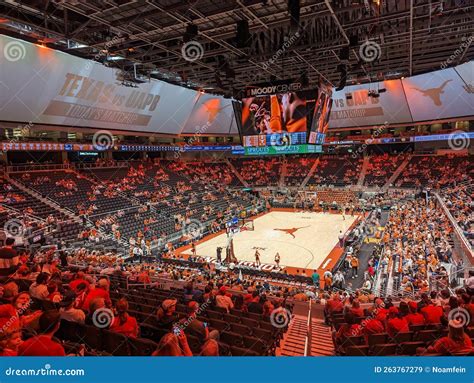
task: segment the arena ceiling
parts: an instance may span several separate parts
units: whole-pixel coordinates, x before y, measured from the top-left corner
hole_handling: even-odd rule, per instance
[[[474,0],[453,0],[443,1],[421,0],[300,0],[140,0],[131,1],[121,0],[85,1],[74,0],[29,1],[8,0],[0,2],[0,33],[18,36],[81,56],[101,61],[106,65],[119,67],[132,78],[142,75],[193,87],[210,89],[216,93],[231,94],[250,84],[277,79],[301,79],[311,85],[323,78],[336,86],[340,83],[341,71],[347,70],[347,84],[407,76],[439,69],[444,65],[453,66],[473,58],[474,14]],[[187,45],[190,57],[184,49],[183,36],[190,23],[198,27],[197,36],[191,37],[194,47]],[[247,20],[249,34],[238,44],[236,38],[237,22]],[[289,3],[300,4],[299,20],[290,18]]]

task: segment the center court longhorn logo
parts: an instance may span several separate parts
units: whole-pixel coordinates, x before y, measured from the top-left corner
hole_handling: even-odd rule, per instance
[[[442,104],[441,100],[441,96],[444,92],[444,88],[447,84],[449,82],[453,80],[449,79],[444,82],[443,83],[440,87],[425,89],[425,90],[414,87],[411,88],[421,93],[426,97],[426,96],[431,98],[433,102],[436,106],[441,106]]]
[[[282,231],[290,235],[294,238],[295,238],[294,232],[295,233],[297,231],[301,229],[311,227],[309,226],[304,226],[306,227],[293,228],[285,229],[275,228],[274,230],[278,231]]]

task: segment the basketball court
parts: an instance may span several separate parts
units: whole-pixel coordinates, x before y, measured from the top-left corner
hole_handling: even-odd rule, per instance
[[[320,267],[327,256],[338,243],[338,237],[340,229],[344,234],[358,218],[346,215],[344,221],[341,214],[335,214],[311,212],[281,212],[273,211],[254,219],[254,231],[246,230],[234,234],[234,249],[235,255],[239,261],[255,262],[255,251],[258,250],[260,254],[260,260],[262,264],[274,264],[275,253],[280,253],[280,265],[308,269],[316,269]],[[228,241],[227,233],[224,233],[199,243],[196,247],[197,256],[216,258],[216,248],[220,246],[226,248]],[[191,254],[190,248],[183,253]],[[225,258],[225,251],[222,256]]]

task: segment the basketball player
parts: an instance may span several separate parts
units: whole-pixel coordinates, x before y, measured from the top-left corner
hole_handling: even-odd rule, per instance
[[[222,262],[222,247],[217,247],[217,260],[219,263]]]
[[[277,266],[278,267],[280,267],[280,256],[278,252],[277,252],[275,256],[275,259],[274,259]]]
[[[191,252],[192,252],[193,257],[196,257],[196,247],[194,242],[192,242]]]
[[[258,250],[256,250],[255,255],[255,261],[257,266],[260,266],[261,265],[260,258],[260,252],[259,254]]]

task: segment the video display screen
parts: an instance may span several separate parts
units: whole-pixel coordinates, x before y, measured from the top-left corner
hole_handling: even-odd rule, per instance
[[[322,145],[324,142],[329,126],[329,120],[333,101],[331,97],[332,91],[330,87],[323,86],[325,87],[321,87],[317,101],[315,106],[314,111],[308,143]]]
[[[242,99],[242,122],[241,129],[243,142],[244,146],[250,147],[299,145],[307,143],[308,121],[308,106],[307,101],[308,91],[302,92],[292,92],[254,97],[250,97]],[[316,91],[311,93],[315,95]]]

